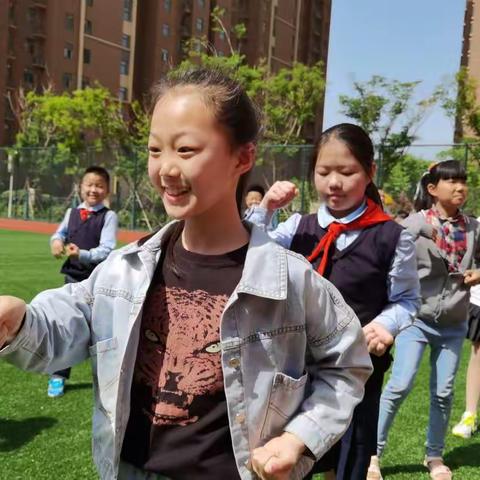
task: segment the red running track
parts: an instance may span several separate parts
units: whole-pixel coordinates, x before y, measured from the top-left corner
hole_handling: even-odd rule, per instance
[[[0,218],[0,229],[19,231],[25,231],[37,233],[48,234],[50,235],[54,233],[58,225],[46,222],[41,222],[25,220],[12,219]],[[122,242],[129,243],[135,241],[149,233],[147,232],[141,231],[119,230],[117,237],[118,240]]]

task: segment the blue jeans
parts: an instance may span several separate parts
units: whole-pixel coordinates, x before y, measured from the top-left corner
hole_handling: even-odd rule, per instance
[[[458,368],[465,331],[465,326],[454,328],[436,330],[420,321],[416,321],[414,325],[401,332],[396,338],[394,360],[391,376],[381,396],[378,431],[377,454],[381,455],[385,447],[389,430],[396,414],[401,404],[412,388],[425,348],[430,344],[430,364],[431,368],[430,379],[430,410],[426,446],[426,455],[431,456],[442,456],[453,397],[454,380]]]

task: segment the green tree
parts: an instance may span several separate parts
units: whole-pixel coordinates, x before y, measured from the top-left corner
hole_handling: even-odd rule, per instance
[[[118,148],[125,139],[127,129],[121,104],[106,88],[98,87],[77,90],[72,93],[54,94],[50,89],[40,94],[32,91],[20,97],[18,105],[18,116],[20,128],[13,149],[19,151],[26,150],[34,153],[23,156],[24,167],[37,174],[51,173],[52,166],[57,173],[78,173],[81,155],[90,148],[96,151]]]
[[[365,82],[353,82],[354,96],[340,95],[339,99],[342,113],[364,128],[371,137],[376,146],[379,159],[379,172],[378,179],[380,186],[389,177],[392,170],[397,163],[403,161],[404,153],[416,138],[415,133],[417,128],[429,110],[438,100],[438,92],[434,92],[430,97],[419,101],[415,100],[416,91],[421,81],[401,82],[397,80],[389,80],[382,76],[374,75],[371,79]]]
[[[179,70],[189,68],[195,65],[220,68],[238,80],[256,102],[263,114],[264,125],[263,138],[264,142],[276,144],[300,144],[305,143],[303,128],[309,123],[314,121],[318,109],[322,101],[325,88],[324,72],[321,62],[311,66],[296,63],[290,68],[283,68],[275,73],[269,71],[263,61],[253,67],[247,64],[245,55],[240,52],[241,42],[246,32],[246,27],[242,24],[234,26],[232,35],[225,28],[222,20],[225,11],[217,6],[212,13],[212,19],[215,31],[222,31],[226,37],[229,48],[229,55],[219,56],[205,37],[192,39],[185,44],[187,58],[173,73]]]

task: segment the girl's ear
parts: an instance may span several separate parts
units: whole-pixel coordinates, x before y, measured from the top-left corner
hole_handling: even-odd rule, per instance
[[[435,196],[436,189],[436,185],[432,183],[428,183],[426,188],[428,193],[432,196]]]
[[[374,162],[373,162],[371,167],[370,176],[371,180],[374,182],[377,171],[377,164]]]
[[[252,142],[243,145],[239,147],[237,157],[237,164],[236,166],[239,173],[243,174],[249,171],[253,168],[255,162],[256,154],[256,145]]]

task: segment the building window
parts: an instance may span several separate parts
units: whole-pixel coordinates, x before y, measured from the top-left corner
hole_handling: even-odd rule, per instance
[[[120,87],[119,91],[119,95],[118,96],[121,101],[127,101],[128,99],[128,89],[125,87]]]
[[[122,34],[122,38],[121,43],[122,47],[130,49],[130,35],[126,34]]]
[[[85,22],[84,28],[84,32],[85,34],[89,34],[91,35],[93,31],[92,23],[91,21],[87,19]]]
[[[90,64],[91,62],[91,50],[89,49],[84,49],[84,53],[83,55],[84,59],[84,63],[86,64]]]
[[[164,0],[164,9],[169,12],[171,11],[171,8],[172,4],[171,0]]]
[[[25,83],[29,85],[29,86],[33,86],[34,80],[34,76],[32,71],[28,69],[25,69],[24,72],[23,78]]]
[[[93,0],[87,0],[86,3],[87,6],[92,7],[94,2]]]
[[[169,58],[169,53],[167,49],[162,49],[161,52],[161,57],[163,62],[166,63],[168,62]]]
[[[204,23],[203,18],[197,18],[196,21],[196,27],[197,31],[201,32],[203,31],[203,27]]]
[[[124,0],[123,5],[123,19],[127,21],[132,21],[132,0]]]
[[[64,49],[64,58],[68,59],[72,59],[73,57],[73,44],[69,43],[66,43]]]
[[[82,89],[84,89],[90,87],[90,81],[88,77],[82,77]]]
[[[66,30],[73,31],[74,29],[74,18],[73,14],[68,14],[68,12],[65,16],[65,26]]]
[[[204,8],[205,6],[205,0],[198,0],[198,4],[200,8]]]
[[[225,33],[223,30],[219,32],[218,35],[219,39],[222,41],[226,40],[225,39]]]
[[[120,72],[123,75],[128,75],[129,73],[129,52],[123,51],[121,53]]]
[[[70,89],[73,85],[73,75],[70,73],[64,73],[62,79],[62,84],[65,89]]]
[[[169,36],[170,32],[170,30],[169,25],[164,23],[162,26],[162,33],[165,37]]]

